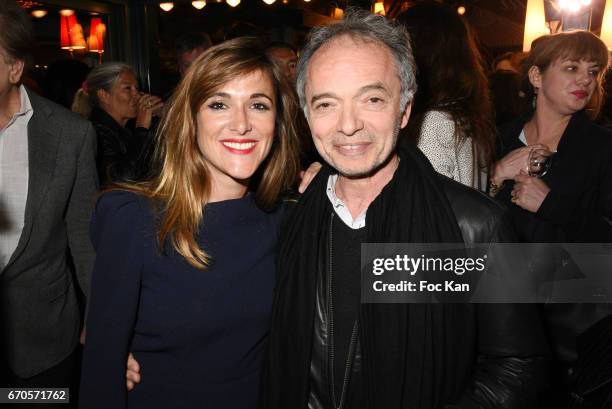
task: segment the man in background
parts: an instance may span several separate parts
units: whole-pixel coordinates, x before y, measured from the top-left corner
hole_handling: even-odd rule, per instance
[[[294,85],[296,80],[296,76],[297,54],[291,45],[283,42],[271,42],[266,48],[267,55],[279,65],[284,73]]]
[[[213,45],[209,35],[206,33],[188,33],[178,38],[175,45],[177,60],[181,77],[184,77],[190,65],[205,51]]]

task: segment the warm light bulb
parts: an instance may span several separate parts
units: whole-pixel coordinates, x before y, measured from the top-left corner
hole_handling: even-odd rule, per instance
[[[310,2],[312,0],[304,0],[304,2]]]
[[[63,9],[59,11],[59,14],[63,16],[68,17],[74,14],[75,12],[74,10],[70,9]]]
[[[37,10],[32,10],[31,15],[36,18],[42,18],[46,16],[48,12],[46,10],[42,9],[35,9]]]
[[[457,9],[457,13],[460,15],[464,15],[466,11],[466,8],[463,6],[459,6]]]
[[[601,33],[600,37],[603,42],[608,46],[608,50],[612,50],[612,2],[607,0],[605,7],[603,15]]]
[[[206,6],[206,1],[192,1],[192,6],[197,9],[200,10]]]
[[[546,34],[550,34],[549,30],[546,26],[544,4],[542,0],[527,0],[526,15],[525,20],[523,42],[523,51],[530,51],[532,41],[541,36]]]
[[[277,0],[263,0],[265,4],[266,3],[268,5],[274,4],[273,3]]]
[[[381,1],[379,2],[374,3],[374,14],[383,15],[385,15],[384,2]]]
[[[560,9],[567,12],[574,13],[578,11],[581,7],[581,2],[578,0],[559,0],[558,4]]]
[[[226,0],[227,4],[232,7],[235,7],[239,5],[240,4],[240,0]]]
[[[165,2],[159,4],[160,7],[163,11],[168,12],[174,8],[174,3],[172,2]]]

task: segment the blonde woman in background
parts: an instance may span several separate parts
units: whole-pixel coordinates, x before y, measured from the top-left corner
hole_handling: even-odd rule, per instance
[[[144,156],[144,148],[147,144],[153,117],[159,115],[164,105],[160,98],[139,92],[137,79],[132,69],[124,63],[111,62],[99,65],[90,72],[82,87],[77,91],[72,110],[87,118],[93,123],[97,136],[97,166],[101,187],[116,182],[137,180],[147,173],[147,160]],[[134,128],[128,127],[128,121],[134,119]]]

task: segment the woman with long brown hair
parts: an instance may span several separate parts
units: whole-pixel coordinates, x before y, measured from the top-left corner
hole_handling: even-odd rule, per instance
[[[430,161],[436,171],[465,185],[484,190],[486,186],[486,171],[493,157],[495,145],[495,135],[487,80],[483,61],[470,28],[456,12],[446,5],[431,1],[416,4],[398,16],[398,21],[405,26],[411,36],[417,71],[418,89],[414,99],[410,121],[406,129],[408,138],[420,148]]]
[[[92,225],[92,239],[97,251],[89,309],[81,388],[81,408],[255,408],[258,396],[260,371],[266,341],[274,281],[276,247],[281,209],[279,197],[294,181],[298,169],[297,140],[293,122],[298,107],[293,91],[281,72],[268,58],[257,39],[238,38],[208,49],[194,64],[175,91],[158,133],[156,157],[161,165],[159,175],[147,182],[117,186],[99,199]],[[127,394],[125,382],[125,363],[131,351],[142,367],[143,380],[135,390]]]

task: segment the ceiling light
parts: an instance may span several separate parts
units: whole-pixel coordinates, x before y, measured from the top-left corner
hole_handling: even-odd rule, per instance
[[[74,10],[70,9],[63,9],[59,11],[59,14],[65,17],[68,17],[74,14],[75,12]]]
[[[46,11],[48,10],[41,9],[31,10],[31,15],[36,18],[42,18],[46,16],[48,12]]]
[[[232,7],[235,7],[239,5],[240,4],[240,0],[226,0],[227,4]]]
[[[265,4],[266,3],[268,5],[274,4],[273,3],[277,0],[263,0]]]
[[[174,8],[174,3],[172,2],[164,2],[159,4],[160,7],[163,11],[168,12]]]
[[[192,1],[192,6],[197,9],[200,10],[206,6],[206,1]]]
[[[579,11],[582,6],[587,6],[591,3],[586,3],[585,0],[558,0],[558,5],[561,10],[564,11],[572,13]]]
[[[459,6],[457,9],[457,13],[460,15],[464,15],[466,11],[466,8],[463,6]]]

